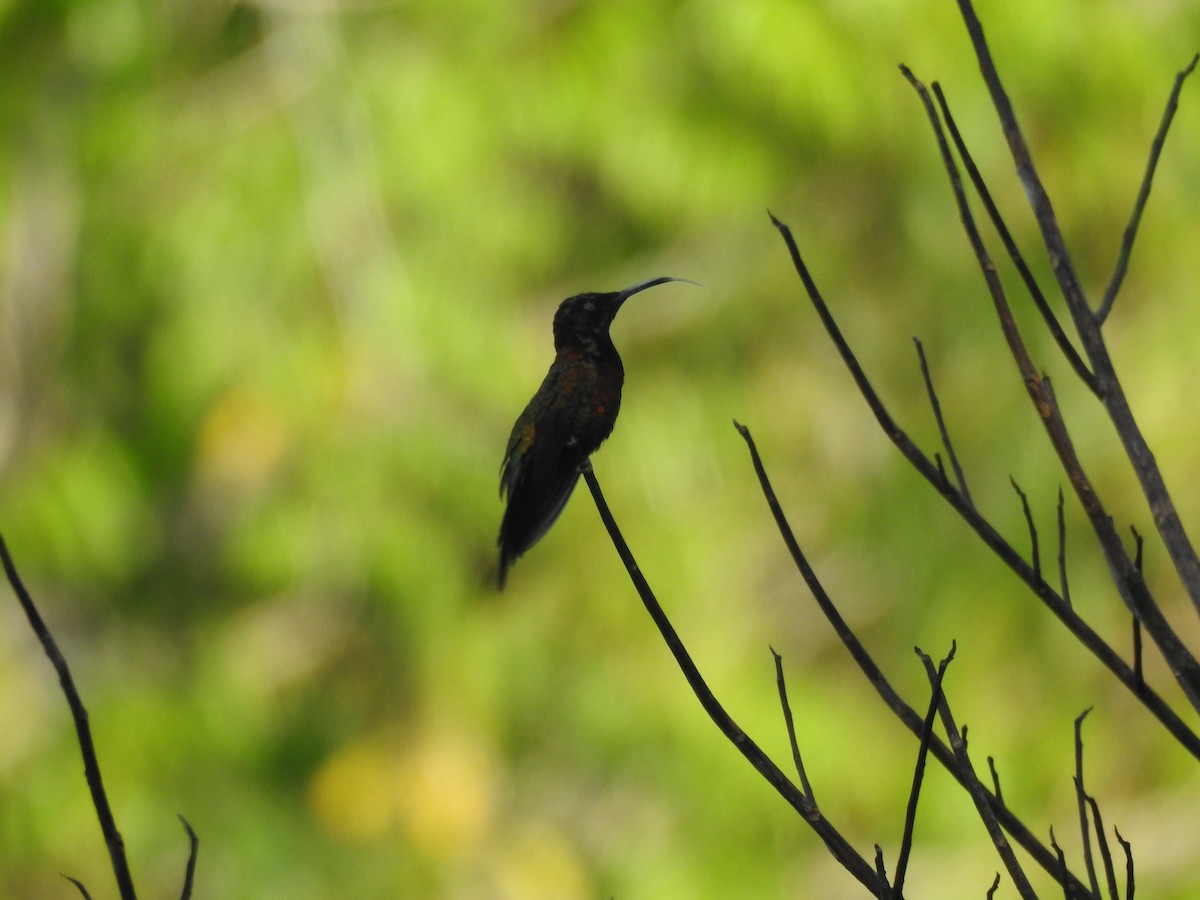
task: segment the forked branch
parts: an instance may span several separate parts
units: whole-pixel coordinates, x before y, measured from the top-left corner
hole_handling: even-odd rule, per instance
[[[605,527],[641,599],[697,698],[708,715],[726,737],[764,778],[804,819],[823,841],[835,859],[862,884],[878,896],[880,887],[874,866],[856,851],[810,800],[736,723],[711,691],[647,582],[623,537],[608,507],[590,462],[583,467],[583,474]]]
[[[1094,376],[1097,394],[1105,407],[1139,481],[1156,526],[1183,585],[1196,608],[1200,613],[1200,559],[1185,531],[1154,456],[1133,415],[1102,336],[1103,308],[1095,314],[1087,301],[1049,197],[1036,170],[1010,100],[1002,84],[971,0],[957,1],[1019,177],[1038,224],[1049,261],[1070,312]],[[1176,663],[1168,654],[1168,661],[1178,680],[1189,682],[1184,689],[1193,705],[1200,709],[1200,695],[1196,694],[1195,672],[1176,668]],[[1173,90],[1159,135],[1164,140],[1179,92]],[[1147,194],[1161,141],[1157,138],[1141,193]],[[1140,213],[1136,203],[1125,242],[1131,249]],[[1119,256],[1118,269],[1109,285],[1114,297],[1121,281],[1117,276],[1122,269]],[[1175,79],[1178,86],[1192,70],[1191,65]],[[1113,573],[1119,579],[1129,577],[1127,567]]]
[[[837,322],[807,266],[789,227],[772,215],[771,220],[787,246],[794,267],[816,312],[840,357],[882,430],[910,464],[944,499],[975,532],[984,544],[1020,578],[1034,594],[1104,666],[1118,678],[1160,722],[1184,748],[1200,760],[1200,738],[1170,707],[1077,613],[1033,568],[981,513],[968,503],[937,466],[893,419],[863,368]]]
[[[957,167],[929,92],[907,67],[901,65],[901,71],[919,95],[931,124],[953,192],[962,224],[992,299],[1005,338],[1035,409],[1096,535],[1122,599],[1158,645],[1171,670],[1194,708],[1200,711],[1200,666],[1165,618],[1128,553],[1078,457],[1049,379],[1038,371],[1017,325],[996,268],[987,251],[970,209]],[[1025,160],[1024,170],[1036,178],[1031,162]],[[1092,365],[1099,372],[1095,356]]]
[[[774,491],[764,465],[748,428],[735,422],[735,426],[747,444],[755,472],[780,534],[801,576],[821,611],[868,681],[885,704],[913,735],[927,744],[928,750],[959,783],[966,786],[966,775],[960,771],[954,753],[947,744],[926,730],[923,716],[900,696],[845,620],[821,582],[799,544]],[[1015,814],[1011,812],[998,796],[989,794],[989,802],[996,818],[1013,840],[1029,853],[1040,866],[1073,890],[1084,890],[1082,883],[1065,868],[1061,869],[1056,855],[1042,844]]]

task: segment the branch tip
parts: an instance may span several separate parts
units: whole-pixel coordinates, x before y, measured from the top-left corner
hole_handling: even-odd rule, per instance
[[[73,884],[78,890],[85,900],[91,900],[91,896],[82,882],[74,877],[61,873],[60,873],[63,878]]]

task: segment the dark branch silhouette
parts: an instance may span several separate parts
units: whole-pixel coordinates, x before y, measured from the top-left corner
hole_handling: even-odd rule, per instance
[[[582,471],[605,527],[641,599],[702,707],[725,736],[781,796],[797,811],[824,842],[832,855],[862,884],[873,892],[878,890],[877,876],[874,867],[856,851],[808,798],[734,721],[710,690],[644,577],[621,533],[606,503],[598,481],[589,462],[584,465]]]
[[[199,839],[189,822],[183,815],[178,816],[184,827],[189,840],[189,852],[181,894],[181,900],[188,900],[192,896],[198,850]]]
[[[1018,576],[1037,597],[1102,664],[1111,671],[1191,754],[1200,760],[1200,739],[1169,706],[1075,611],[1025,560],[984,516],[968,504],[934,464],[893,420],[840,329],[804,261],[789,227],[772,215],[772,221],[787,246],[794,266],[816,312],[863,397],[883,431],[914,469],[925,478],[976,533],[988,548]]]
[[[904,65],[900,69],[923,103],[943,162],[964,231],[986,285],[1001,328],[1028,395],[1107,562],[1117,591],[1134,616],[1133,665],[1128,665],[1071,607],[1067,567],[1064,495],[1060,487],[1056,511],[1058,593],[1043,579],[1037,530],[1029,500],[1015,479],[1009,478],[1020,499],[1031,546],[1028,562],[996,531],[969,495],[964,470],[951,444],[948,427],[920,341],[915,342],[929,402],[954,479],[951,483],[939,452],[927,457],[893,420],[834,319],[800,253],[790,229],[772,214],[771,220],[785,241],[796,271],[822,324],[884,434],[986,544],[1192,755],[1200,759],[1200,739],[1143,680],[1141,630],[1148,631],[1191,705],[1200,711],[1200,665],[1169,624],[1142,577],[1142,540],[1135,530],[1136,554],[1131,558],[1077,454],[1051,380],[1035,364],[1013,314],[1003,284],[976,225],[951,147],[951,140],[992,223],[1057,347],[1081,381],[1105,406],[1144,491],[1152,516],[1184,587],[1200,607],[1195,554],[1179,523],[1162,479],[1129,410],[1100,332],[1121,284],[1153,176],[1184,80],[1196,66],[1196,59],[1176,77],[1104,303],[1095,314],[1085,300],[1051,206],[1036,171],[968,0],[958,1],[996,109],[1085,354],[1086,364],[1059,324],[1010,233],[954,121],[943,92],[935,82],[936,108],[929,91]],[[943,692],[939,705],[950,748],[918,729],[917,716],[894,692],[828,599],[792,535],[746,428],[737,426],[750,447],[753,463],[786,545],[820,607],[869,680],[896,715],[921,737],[921,756],[927,747],[970,793],[994,843],[1023,898],[1035,896],[1007,842],[1006,831],[1056,877],[1067,896],[1101,896],[1091,837],[1094,833],[1109,895],[1117,897],[1115,872],[1098,802],[1084,791],[1079,721],[1076,727],[1076,783],[1085,862],[1090,890],[1073,877],[1051,831],[1051,849],[1030,850],[1030,841],[1007,820],[994,761],[988,757],[995,792],[989,793],[978,781],[966,755],[966,727],[958,734]],[[918,762],[897,872],[897,885],[903,884],[922,762]],[[1126,896],[1133,896],[1132,850],[1116,832],[1127,859]],[[937,696],[943,672],[922,656]]]
[[[1150,193],[1154,175],[1168,132],[1178,106],[1178,100],[1185,80],[1195,69],[1200,58],[1198,53],[1184,69],[1177,74],[1157,132],[1153,141],[1147,165],[1129,221],[1124,231],[1113,274],[1096,315],[1100,324],[1104,323],[1110,313],[1125,276],[1140,220]]]
[[[1091,708],[1084,710],[1074,721],[1075,773],[1074,781],[1076,789],[1078,813],[1080,822],[1081,839],[1085,863],[1091,887],[1091,896],[1099,898],[1099,890],[1093,857],[1086,807],[1086,797],[1083,780],[1083,754],[1082,725],[1083,721],[1091,711]]]
[[[997,71],[979,21],[969,0],[957,0],[960,10],[1024,190],[1038,224],[1051,267],[1062,292],[1096,380],[1097,391],[1136,474],[1158,530],[1181,581],[1196,608],[1200,612],[1200,559],[1186,534],[1155,459],[1136,422],[1118,378],[1101,331],[1102,319],[1089,308],[1049,197],[1032,162],[1031,155]],[[1194,706],[1200,709],[1195,668],[1179,663],[1168,654],[1168,662]],[[1118,582],[1127,582],[1121,593],[1136,589],[1141,580],[1128,568],[1120,567]],[[1100,539],[1111,565],[1117,558],[1107,534]],[[1143,624],[1157,642],[1160,638],[1143,617]],[[1135,615],[1144,604],[1135,598]]]
[[[932,87],[946,122],[947,129],[963,163],[968,176],[1008,254],[1048,329],[1063,355],[1082,382],[1095,394],[1098,390],[1096,379],[1080,356],[1051,309],[1047,300],[1016,244],[960,134],[940,85],[934,83]]]
[[[815,796],[807,775],[797,740],[794,720],[788,699],[783,669],[782,657],[771,646],[770,650],[775,664],[777,686],[786,728],[793,757],[793,761],[805,795],[812,804],[816,806]]]
[[[951,184],[961,220],[998,315],[1003,333],[1034,407],[1086,514],[1112,571],[1119,593],[1158,645],[1177,680],[1194,707],[1200,711],[1200,666],[1167,621],[1126,551],[1115,528],[1077,454],[1049,379],[1038,371],[1017,326],[996,268],[985,247],[970,210],[959,174],[929,92],[907,67],[901,66],[901,71],[917,92],[926,110]],[[1023,171],[1030,177],[1037,178],[1030,161],[1026,160]]]
[[[1037,900],[1037,895],[1033,890],[1010,845],[995,813],[995,799],[977,778],[968,755],[965,727],[959,732],[944,692],[940,691],[938,710],[965,787],[970,795],[994,845],[1021,896],[1027,900]],[[944,665],[936,669],[930,658],[918,649],[917,653],[925,667],[931,685],[937,690],[944,672]]]
[[[894,886],[897,891],[902,891],[911,852],[919,795],[923,781],[927,757],[933,734],[933,729],[942,696],[942,685],[945,673],[956,652],[956,647],[952,645],[951,650],[939,665],[931,696],[930,704],[922,725],[917,759],[914,769],[914,778],[907,805],[902,838],[896,869]]]
[[[121,900],[136,900],[136,893],[126,857],[124,842],[117,827],[104,786],[99,763],[91,733],[88,714],[76,687],[67,662],[19,575],[4,538],[0,535],[0,554],[5,572],[35,635],[54,668],[71,712],[84,765],[85,776],[109,854]],[[182,820],[191,843],[182,897],[186,900],[191,896],[198,844],[197,838],[187,821]],[[84,884],[76,878],[64,875],[86,898],[90,898]]]
[[[920,368],[930,404],[941,438],[942,444],[954,472],[958,490],[967,505],[974,509],[974,504],[968,489],[964,472],[953,447],[929,369],[923,346],[920,340],[914,336],[913,340],[918,356]]]
[[[118,829],[107,796],[92,736],[87,712],[76,687],[67,662],[19,576],[5,541],[0,536],[0,554],[7,577],[38,640],[54,668],[71,712],[84,765],[85,776],[98,817],[120,894],[121,900],[135,900],[136,895],[125,852],[124,842]],[[82,889],[79,882],[70,880]]]
[[[873,688],[888,707],[913,735],[922,740],[925,734],[923,717],[899,695],[842,616],[823,586],[798,543],[774,492],[758,451],[748,428],[735,422],[735,426],[747,444],[755,472],[778,529],[807,587],[836,634]],[[1044,869],[1073,887],[1083,890],[1082,883],[1066,870],[1060,875],[1055,855],[1042,844],[1017,816],[1011,812],[997,796],[992,796],[990,801],[996,817],[1011,836]],[[958,782],[965,785],[966,776],[960,771],[954,754],[948,745],[935,736],[929,736],[929,751]]]
[[[1026,495],[1014,478],[1010,476],[1010,483],[1018,495],[1022,505],[1023,513],[1029,533],[1031,546],[1031,565],[1036,575],[1041,578],[1040,551],[1038,536],[1031,509]]]

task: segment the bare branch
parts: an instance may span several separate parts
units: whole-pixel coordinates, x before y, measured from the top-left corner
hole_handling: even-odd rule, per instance
[[[901,698],[845,621],[818,578],[799,545],[773,490],[749,429],[735,422],[735,426],[747,444],[755,471],[780,533],[797,568],[822,612],[853,659],[882,700],[913,735],[921,738],[924,721],[916,710]],[[1047,871],[1059,876],[1055,857],[1002,801],[993,797],[991,801],[996,815],[1007,832]],[[934,736],[930,738],[930,752],[961,785],[966,777],[960,772],[953,751],[942,741]],[[1068,872],[1061,877],[1083,891],[1083,883]]]
[[[1105,873],[1106,881],[1111,900],[1120,900],[1116,879],[1112,856],[1106,835],[1099,806],[1094,797],[1085,793],[1084,796],[1092,814],[1093,826]]]
[[[1023,871],[1005,835],[995,814],[993,799],[976,776],[968,755],[964,736],[960,734],[943,691],[938,707],[943,725],[958,767],[965,779],[964,785],[972,799],[994,845],[1019,893],[1024,900],[1037,900],[1037,896]],[[937,685],[939,677],[930,658],[918,649],[918,653],[924,665],[931,685]]]
[[[639,595],[698,700],[708,715],[726,737],[776,791],[797,811],[824,842],[832,855],[864,886],[876,894],[879,887],[875,870],[851,845],[728,714],[709,688],[647,582],[623,537],[606,503],[598,481],[589,462],[581,468],[605,527]]]
[[[984,544],[1022,580],[1038,598],[1098,660],[1128,688],[1174,737],[1179,743],[1200,760],[1200,738],[1182,720],[1163,699],[1138,678],[1130,667],[1043,579],[1037,577],[1028,563],[983,516],[967,505],[959,493],[944,477],[944,472],[927,457],[894,421],[866,375],[821,294],[805,263],[789,227],[772,215],[771,220],[787,246],[793,264],[810,300],[838,353],[883,432],[912,466],[974,530]],[[780,512],[775,516],[782,529],[785,523]],[[772,495],[768,500],[776,508]]]
[[[1060,484],[1058,491],[1057,504],[1058,565],[1061,595],[1065,603],[1071,605],[1066,562],[1066,531],[1064,509],[1064,495]]]
[[[1050,836],[1051,844],[1057,856],[1061,873],[1065,874],[1068,870],[1064,853],[1060,846],[1057,842],[1055,837],[1053,827],[1050,827]],[[1074,900],[1075,893],[1070,885],[1069,886],[1064,877],[1059,877],[1059,883],[1063,888],[1065,900]]]
[[[7,577],[37,638],[55,670],[72,715],[83,760],[86,779],[109,854],[111,864],[122,900],[136,900],[136,895],[125,852],[124,841],[116,825],[104,786],[86,709],[77,690],[67,662],[41,615],[19,576],[4,539],[0,535],[0,554]],[[82,885],[74,881],[82,891]]]
[[[817,805],[811,785],[808,779],[797,740],[793,717],[788,698],[783,669],[782,657],[771,646],[771,651],[775,665],[777,686],[791,749],[795,766],[805,795],[815,808]]]
[[[1194,606],[1200,612],[1200,560],[1183,527],[1155,459],[1134,418],[1103,339],[1099,318],[1092,313],[1082,290],[1049,197],[1033,165],[1028,148],[994,64],[983,31],[970,0],[957,0],[959,7],[1025,192],[1035,215],[1052,268],[1073,319],[1096,380],[1097,391],[1130,460],[1165,547]],[[1139,599],[1124,597],[1163,652],[1172,671],[1195,708],[1200,709],[1200,679],[1194,662],[1175,655],[1183,646],[1163,646],[1159,623],[1150,623]],[[1111,566],[1121,561],[1112,554],[1111,536],[1103,535],[1101,541]],[[1134,576],[1125,564],[1116,566],[1117,584]],[[1089,505],[1086,498],[1081,497],[1086,510]],[[1129,586],[1140,593],[1138,585]],[[1123,597],[1130,589],[1122,588]]]
[[[887,874],[881,845],[875,844],[875,855],[874,859],[878,882],[878,895],[879,900],[892,900],[892,898],[899,896],[899,890],[891,888]]]
[[[1022,490],[1014,477],[1010,476],[1010,483],[1020,498],[1031,542],[1031,563],[1036,577],[1041,578],[1040,551],[1038,536],[1036,528],[1026,494]]]
[[[992,777],[993,787],[993,792],[998,799],[1003,800],[1000,780],[993,756],[989,755],[987,759],[990,773]]]
[[[1041,289],[1019,250],[984,181],[958,129],[940,85],[934,82],[932,88],[948,130],[969,177],[994,227],[1042,318],[1064,357],[1083,383],[1095,394],[1098,390],[1095,377],[1080,356],[1051,309]]]
[[[897,892],[902,891],[908,862],[911,852],[918,800],[922,784],[934,724],[942,696],[942,685],[946,669],[955,655],[956,645],[952,645],[949,654],[939,664],[937,675],[932,691],[930,704],[922,726],[917,760],[914,769],[914,776],[906,811],[903,834],[897,864],[894,885]]]
[[[1107,560],[1115,583],[1125,603],[1142,622],[1162,652],[1172,672],[1195,709],[1200,710],[1200,666],[1172,628],[1155,602],[1140,574],[1134,568],[1078,457],[1053,392],[1050,380],[1037,371],[1014,319],[1001,281],[983,243],[968,205],[956,164],[949,150],[941,123],[927,89],[905,65],[900,70],[920,97],[932,126],[964,228],[993,301],[1005,337],[1034,407],[1087,515]]]
[[[933,459],[937,470],[939,481],[939,488],[943,490],[949,490],[951,486],[948,478],[945,469],[941,454],[935,451]]]
[[[974,503],[970,495],[963,470],[954,451],[929,370],[921,341],[914,335],[913,340],[917,352],[922,375],[944,449],[954,471],[958,489],[967,505],[974,508]]]
[[[1128,223],[1124,232],[1113,274],[1096,315],[1099,323],[1103,324],[1110,313],[1125,276],[1140,220],[1149,196],[1157,164],[1163,148],[1167,134],[1178,106],[1178,101],[1184,81],[1195,69],[1200,58],[1200,53],[1192,58],[1188,66],[1177,74],[1157,132],[1153,140],[1145,173]]]
[[[1086,868],[1091,886],[1091,896],[1099,898],[1099,890],[1092,852],[1090,833],[1087,820],[1083,774],[1083,761],[1082,722],[1090,712],[1090,708],[1083,711],[1074,721],[1075,775],[1074,779],[1076,790],[1082,844]]]
[[[1123,850],[1126,861],[1126,900],[1133,900],[1135,887],[1135,881],[1134,864],[1131,845],[1122,836],[1118,830],[1114,827],[1114,833]]]
[[[180,900],[189,900],[192,894],[198,850],[199,840],[191,825],[185,817],[179,815],[180,820],[184,827],[189,839],[189,854],[186,866],[185,877]]]

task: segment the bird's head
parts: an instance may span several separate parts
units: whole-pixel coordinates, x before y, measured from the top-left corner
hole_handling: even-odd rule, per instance
[[[604,293],[585,293],[573,296],[563,301],[556,313],[553,324],[554,339],[556,352],[573,347],[594,356],[609,339],[608,331],[616,314],[624,302],[633,295],[651,287],[668,282],[687,280],[669,277],[660,277],[642,282],[621,291]]]

